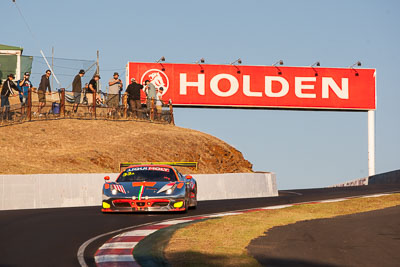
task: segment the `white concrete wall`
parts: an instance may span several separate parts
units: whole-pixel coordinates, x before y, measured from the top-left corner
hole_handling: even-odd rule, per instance
[[[0,175],[0,210],[21,209],[70,207],[85,206],[93,206],[100,205],[102,199],[101,190],[104,182],[103,177],[109,175],[113,181],[118,174],[38,174],[36,175]],[[193,175],[198,183],[198,200],[208,200],[261,197],[277,196],[277,190],[275,174],[271,173],[234,173],[230,174],[202,174]]]
[[[365,177],[361,178],[349,181],[343,183],[337,184],[328,187],[344,187],[357,186],[361,186],[368,185],[368,177]]]
[[[200,174],[194,175],[198,185],[198,200],[212,200],[225,199],[248,198],[262,197],[277,196],[278,194],[276,182],[276,178],[274,173],[230,173],[226,174]]]

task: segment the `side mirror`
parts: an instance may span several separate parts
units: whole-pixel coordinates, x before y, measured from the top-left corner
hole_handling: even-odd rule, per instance
[[[104,179],[106,181],[110,180],[110,177],[109,176],[105,176]]]
[[[186,178],[187,179],[191,179],[194,178],[190,175],[187,175]]]

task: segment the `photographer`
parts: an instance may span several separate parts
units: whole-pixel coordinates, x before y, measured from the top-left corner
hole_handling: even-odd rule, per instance
[[[108,111],[109,115],[116,110],[119,105],[120,97],[120,91],[122,90],[123,84],[121,80],[119,79],[119,75],[116,71],[113,76],[114,77],[109,80],[108,86],[109,84],[109,92],[107,96],[107,105],[110,109]]]
[[[14,94],[13,90],[20,92],[20,90],[13,81],[14,77],[15,78],[14,74],[9,74],[7,79],[4,83],[2,87],[1,94],[1,109],[3,114],[4,112],[4,117],[1,118],[6,119],[11,119],[10,108],[9,96]]]
[[[22,113],[25,113],[25,108],[27,104],[28,94],[29,89],[32,88],[32,84],[29,79],[30,78],[30,74],[29,72],[25,72],[24,74],[24,78],[18,81],[17,84],[17,85],[20,90],[19,96],[21,104],[22,109]]]

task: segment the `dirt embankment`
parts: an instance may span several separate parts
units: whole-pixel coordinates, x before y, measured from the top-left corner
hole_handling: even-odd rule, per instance
[[[134,161],[144,162],[165,161],[199,161],[199,173],[252,172],[252,164],[243,158],[242,153],[226,143],[210,135],[197,131],[169,125],[162,125],[142,122],[78,120],[56,120],[52,121],[42,121],[27,123],[0,128],[0,174],[67,173],[96,173],[119,172],[119,162]],[[180,168],[183,173],[197,173],[192,169]]]

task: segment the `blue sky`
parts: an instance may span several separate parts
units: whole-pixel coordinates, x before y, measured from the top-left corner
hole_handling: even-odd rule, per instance
[[[245,65],[270,65],[280,59],[284,60],[286,66],[307,66],[319,60],[322,67],[347,67],[360,60],[365,68],[377,68],[377,80],[378,108],[376,114],[376,168],[378,173],[400,168],[400,110],[399,65],[400,30],[400,1],[302,1],[298,0],[288,1],[114,1],[93,0],[83,1],[40,1],[16,0],[39,42],[38,48],[11,0],[0,0],[2,22],[0,43],[22,46],[26,55],[39,55],[39,47],[49,56],[53,46],[57,57],[95,60],[96,50],[100,50],[100,70],[104,86],[114,70],[122,72],[128,61],[154,61],[164,55],[170,63],[192,63],[204,56],[206,63],[219,64],[229,63],[240,57]],[[319,187],[366,176],[368,172],[367,157],[367,113],[311,111],[176,109],[176,121],[179,126],[195,129],[209,133],[235,146],[254,164],[254,170],[276,172],[279,189]]]

